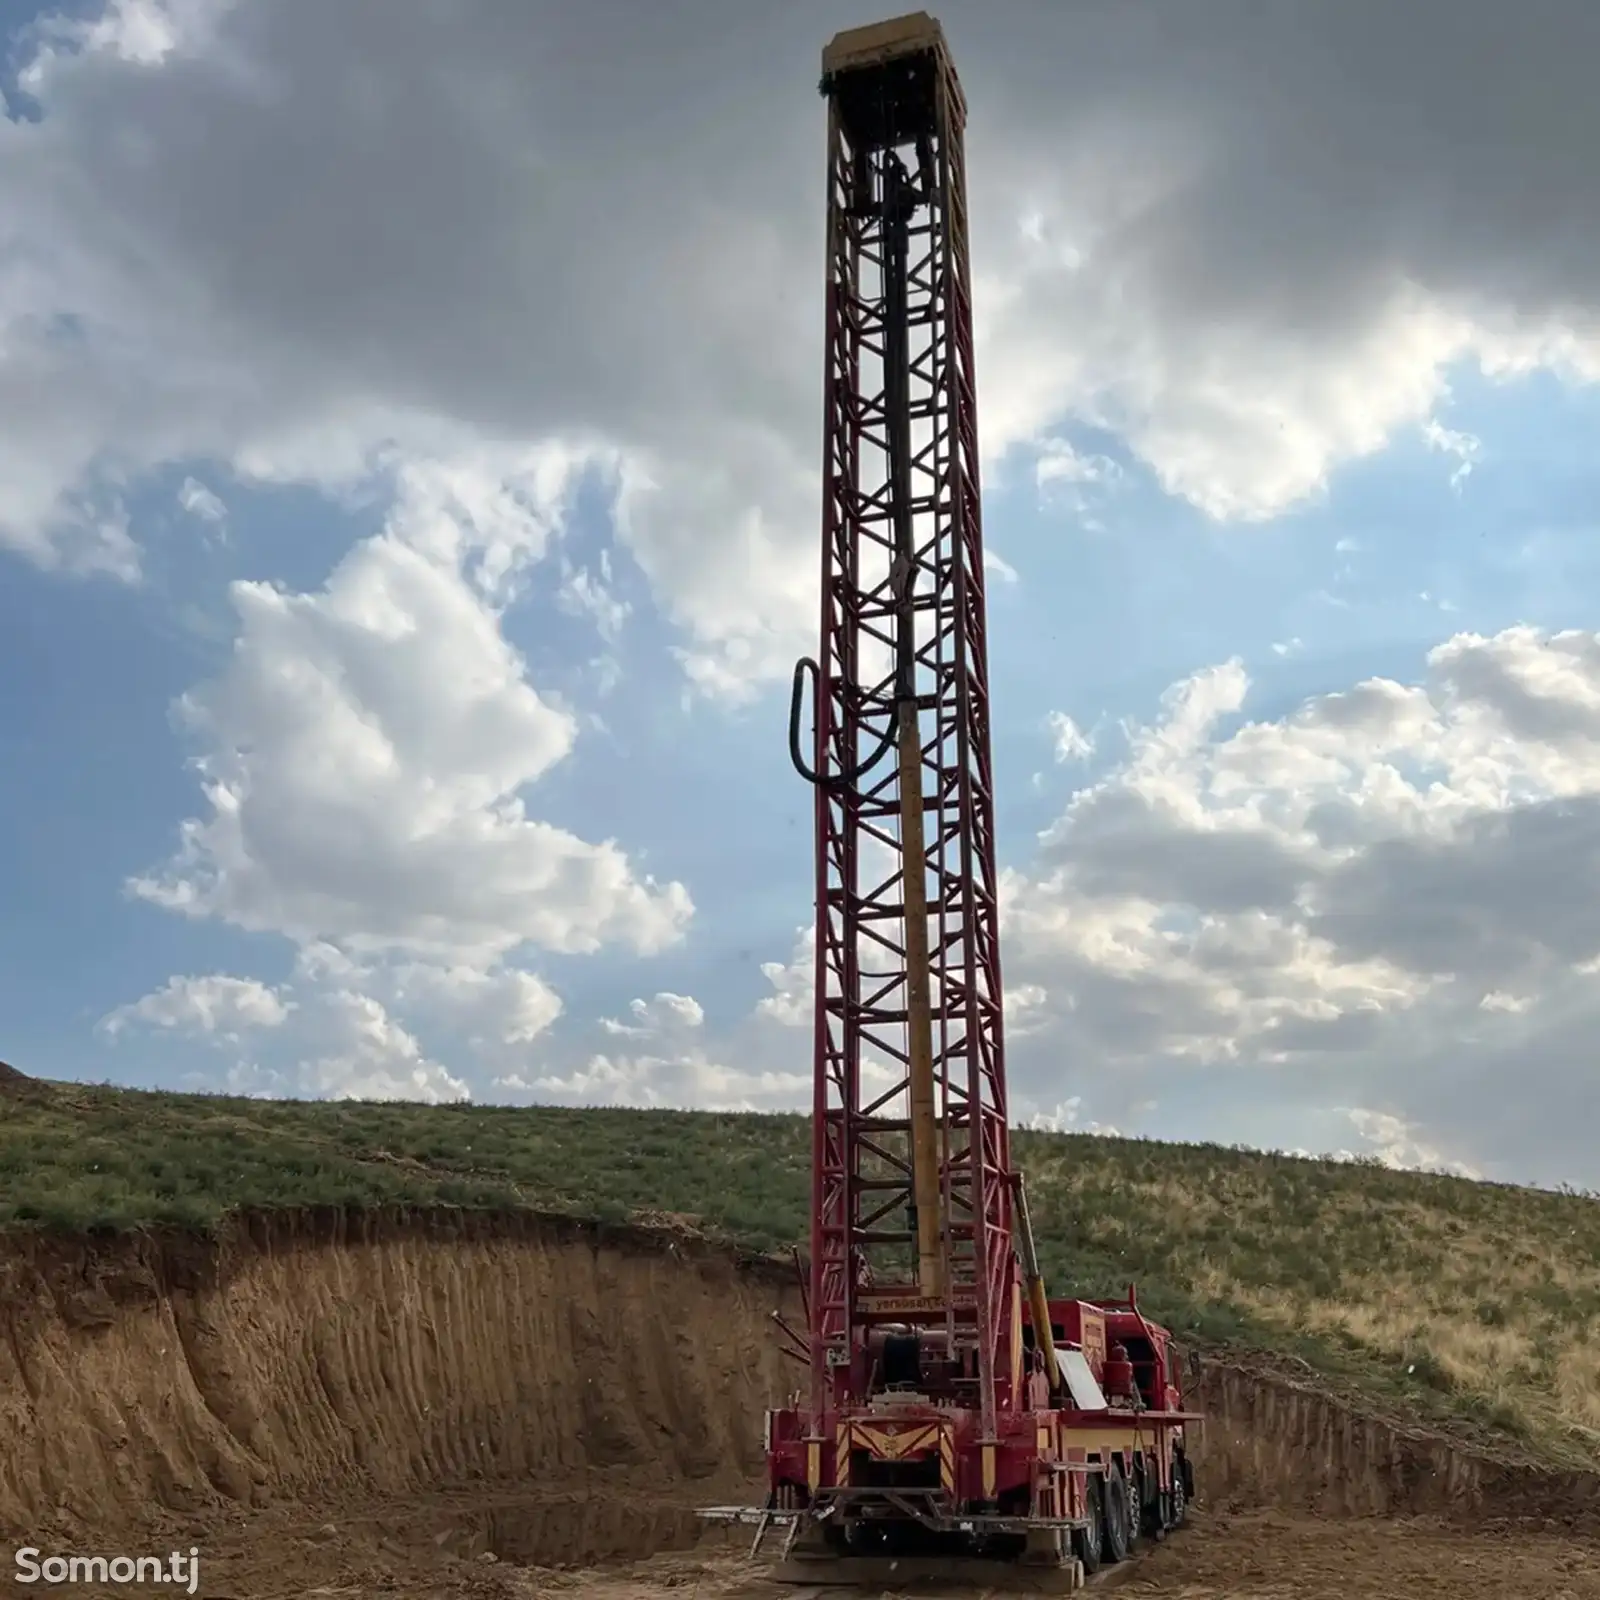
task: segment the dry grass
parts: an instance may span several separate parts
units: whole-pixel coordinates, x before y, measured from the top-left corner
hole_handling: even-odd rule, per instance
[[[1226,1149],[1021,1132],[1016,1152],[1030,1179],[1043,1264],[1054,1293],[1110,1294],[1133,1279],[1152,1312],[1188,1334],[1288,1350],[1393,1405],[1511,1435],[1549,1459],[1600,1466],[1600,1200]],[[0,1224],[80,1229],[167,1223],[209,1226],[231,1208],[424,1202],[480,1207],[530,1206],[616,1219],[671,1212],[754,1248],[783,1247],[804,1237],[809,1167],[808,1127],[802,1118],[654,1112],[269,1102],[42,1085],[0,1106]]]
[[[1464,1180],[1218,1149],[1081,1139],[1051,1150],[1022,1139],[1022,1152],[1056,1213],[1096,1219],[1081,1225],[1084,1248],[1102,1260],[1109,1245],[1154,1286],[1175,1321],[1191,1315],[1203,1327],[1238,1319],[1248,1337],[1291,1347],[1318,1365],[1342,1369],[1390,1397],[1437,1414],[1465,1415],[1576,1465],[1600,1463],[1600,1203],[1592,1197],[1469,1183]]]

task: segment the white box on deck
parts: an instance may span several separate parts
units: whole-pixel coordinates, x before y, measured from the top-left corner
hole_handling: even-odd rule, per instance
[[[1108,1409],[1108,1403],[1083,1351],[1058,1347],[1056,1351],[1058,1368],[1075,1408],[1086,1411],[1102,1411]]]

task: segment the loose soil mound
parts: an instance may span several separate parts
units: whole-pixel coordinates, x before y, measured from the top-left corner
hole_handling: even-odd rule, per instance
[[[507,1563],[578,1566],[692,1544],[695,1506],[750,1494],[761,1471],[761,1411],[798,1382],[798,1369],[776,1353],[769,1313],[798,1314],[790,1269],[717,1251],[679,1230],[609,1228],[523,1213],[329,1211],[248,1218],[213,1240],[181,1235],[61,1239],[22,1233],[0,1242],[0,1536],[57,1550],[159,1548],[195,1541],[228,1570],[231,1594],[303,1593],[358,1548],[400,1572],[465,1561],[481,1588]],[[1199,1398],[1212,1417],[1199,1447],[1201,1486],[1211,1509],[1266,1504],[1332,1515],[1523,1516],[1580,1527],[1596,1519],[1600,1481],[1580,1474],[1553,1475],[1368,1414],[1264,1364],[1214,1355],[1200,1362]]]

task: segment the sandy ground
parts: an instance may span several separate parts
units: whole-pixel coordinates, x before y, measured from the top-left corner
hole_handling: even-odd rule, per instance
[[[1520,1529],[1469,1531],[1420,1520],[1321,1520],[1278,1513],[1196,1516],[1187,1530],[1124,1567],[1104,1570],[1091,1584],[1090,1594],[1194,1600],[1462,1600],[1486,1594],[1513,1600],[1600,1600],[1600,1542]],[[525,1567],[444,1552],[431,1560],[369,1528],[319,1529],[257,1528],[214,1551],[207,1565],[202,1593],[239,1600],[469,1600],[526,1600],[547,1596],[570,1600],[852,1600],[867,1600],[863,1591],[774,1585],[744,1558],[742,1544],[723,1534],[710,1536],[696,1549],[632,1563],[578,1570]],[[960,1600],[1003,1600],[1005,1589],[960,1591]]]
[[[1124,1568],[1104,1570],[1089,1592],[1189,1600],[1412,1600],[1425,1595],[1457,1600],[1492,1594],[1524,1600],[1600,1600],[1600,1545],[1545,1536],[1470,1533],[1416,1522],[1323,1522],[1276,1515],[1197,1519],[1190,1530]],[[573,1600],[659,1600],[667,1595],[707,1600],[797,1600],[804,1591],[750,1580],[748,1567],[731,1556],[668,1558],[621,1572],[530,1577],[526,1594],[563,1594]],[[1004,1590],[987,1590],[983,1600],[1000,1600]]]
[[[1600,1546],[1542,1536],[1531,1538],[1472,1534],[1416,1523],[1329,1523],[1275,1516],[1198,1520],[1190,1531],[1128,1567],[1103,1573],[1090,1590],[1126,1596],[1165,1596],[1177,1600],[1412,1600],[1423,1594],[1463,1600],[1485,1593],[1521,1600],[1596,1600],[1600,1595]],[[572,1600],[658,1600],[667,1595],[705,1600],[796,1600],[805,1592],[750,1579],[748,1566],[732,1556],[666,1558],[621,1572],[530,1577],[527,1594],[564,1594]],[[999,1600],[1003,1590],[988,1590],[984,1600]]]

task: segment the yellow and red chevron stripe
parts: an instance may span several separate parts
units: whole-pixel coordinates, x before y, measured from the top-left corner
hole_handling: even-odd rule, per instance
[[[850,1482],[850,1459],[853,1452],[862,1450],[872,1459],[882,1461],[900,1461],[937,1453],[940,1464],[941,1483],[947,1492],[953,1493],[955,1488],[956,1462],[953,1428],[939,1421],[909,1423],[841,1421],[836,1430],[836,1482],[843,1487]]]
[[[901,1460],[935,1451],[938,1447],[941,1425],[936,1422],[905,1424],[873,1424],[858,1422],[848,1424],[852,1449],[863,1449],[875,1460]]]

